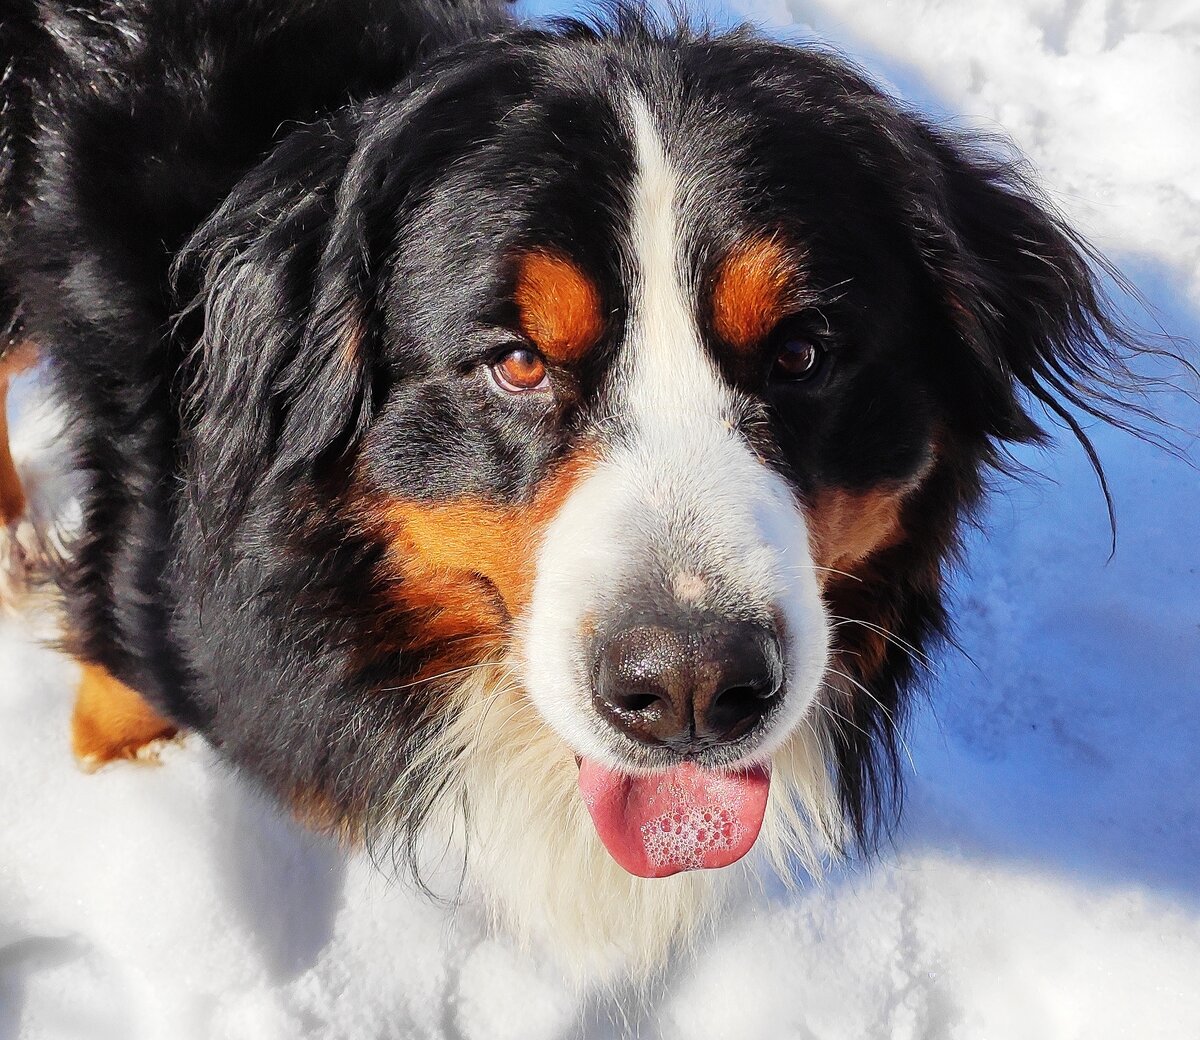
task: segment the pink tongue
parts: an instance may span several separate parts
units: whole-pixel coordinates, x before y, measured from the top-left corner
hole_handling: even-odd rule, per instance
[[[633,875],[650,878],[667,876],[686,870],[724,867],[743,857],[754,844],[762,824],[770,782],[770,768],[761,767],[737,772],[707,771],[687,762],[665,773],[635,776],[618,772],[584,758],[579,769],[579,786],[601,841],[617,863]]]

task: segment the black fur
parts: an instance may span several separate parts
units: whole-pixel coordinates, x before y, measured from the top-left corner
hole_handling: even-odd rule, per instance
[[[807,308],[832,362],[812,385],[767,385],[760,371],[728,370],[756,414],[764,446],[803,496],[831,487],[862,491],[932,470],[907,507],[913,537],[872,557],[860,580],[831,586],[832,612],[887,628],[894,643],[850,623],[839,631],[844,666],[879,655],[837,736],[839,789],[855,832],[864,837],[898,777],[895,746],[918,654],[947,632],[941,579],[1004,443],[1041,437],[1029,400],[1106,414],[1128,378],[1122,356],[1137,349],[1106,311],[1091,254],[1014,171],[909,114],[833,55],[766,42],[748,30],[722,36],[665,26],[627,7],[602,22],[523,30],[484,2],[352,0],[10,1],[0,38],[5,79],[0,291],[45,352],[74,418],[78,461],[88,477],[84,530],[64,583],[75,652],[107,668],[289,801],[316,799],[341,820],[396,806],[394,787],[423,733],[444,723],[444,690],[404,686],[445,649],[421,641],[427,612],[406,605],[386,570],[386,547],[361,506],[375,496],[434,501],[466,494],[520,504],[602,413],[606,370],[625,323],[622,240],[633,157],[617,116],[616,87],[634,83],[705,188],[694,227],[697,284],[746,233],[784,229],[803,245],[813,293]],[[476,377],[512,322],[512,253],[535,244],[566,247],[599,282],[607,306],[604,342],[577,371],[563,373],[555,412],[498,406]],[[395,822],[412,834],[430,806],[413,795]]]
[[[34,69],[43,69],[44,82],[52,83],[49,65],[53,55],[37,22],[36,0],[12,0],[0,18],[0,361],[20,341],[22,327],[18,297],[9,275],[12,240],[18,213],[30,193],[34,174],[32,148],[35,102],[39,85],[34,75]]]

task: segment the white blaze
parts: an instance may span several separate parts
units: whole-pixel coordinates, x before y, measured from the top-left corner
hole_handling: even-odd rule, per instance
[[[753,757],[763,758],[787,739],[813,698],[825,668],[828,638],[801,512],[786,482],[760,459],[736,430],[738,402],[706,351],[695,318],[696,293],[687,278],[681,221],[686,218],[686,190],[644,100],[634,93],[629,100],[629,124],[637,166],[631,201],[630,254],[631,313],[626,340],[615,363],[616,433],[597,466],[572,493],[548,531],[538,559],[537,578],[525,632],[525,679],[528,693],[545,718],[578,753],[618,766],[626,761],[624,740],[596,715],[591,705],[588,633],[605,610],[625,609],[615,593],[636,594],[639,582],[659,582],[658,594],[675,592],[675,575],[687,574],[693,595],[688,603],[715,613],[781,619],[786,681],[784,701]]]

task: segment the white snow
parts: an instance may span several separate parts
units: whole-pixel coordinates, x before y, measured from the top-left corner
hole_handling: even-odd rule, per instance
[[[1114,487],[1121,535],[1111,563],[1103,504],[1080,451],[1067,441],[1053,454],[1024,453],[1049,479],[1002,483],[958,588],[961,643],[973,661],[949,651],[911,734],[912,780],[904,830],[876,866],[857,865],[796,895],[768,881],[649,994],[574,995],[549,968],[487,936],[469,910],[452,915],[281,820],[195,740],[166,752],[162,769],[124,767],[85,777],[72,766],[66,740],[74,666],[7,621],[0,629],[0,1040],[12,1038],[492,1038],[641,1037],[754,1040],[781,1038],[1189,1038],[1200,1036],[1200,474],[1174,459],[1110,429],[1093,430]],[[816,35],[842,48],[921,109],[959,125],[1006,130],[1031,157],[1056,200],[1133,278],[1170,332],[1200,341],[1200,4],[1193,0],[890,0],[837,0],[817,6],[786,0],[745,0],[743,12],[794,38]],[[1177,395],[1156,404],[1195,431],[1200,416]]]

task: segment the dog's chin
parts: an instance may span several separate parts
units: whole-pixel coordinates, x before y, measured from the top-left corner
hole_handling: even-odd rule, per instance
[[[762,765],[735,773],[680,766],[670,773],[633,775],[577,756],[546,722],[505,665],[472,672],[460,686],[456,718],[446,737],[460,752],[449,756],[446,746],[429,751],[454,764],[439,823],[454,834],[464,854],[468,889],[485,905],[498,929],[545,953],[579,981],[645,977],[661,967],[667,954],[711,921],[724,902],[728,882],[741,876],[745,864],[770,863],[787,879],[801,870],[818,875],[828,849],[840,841],[840,816],[819,728],[802,724]]]

